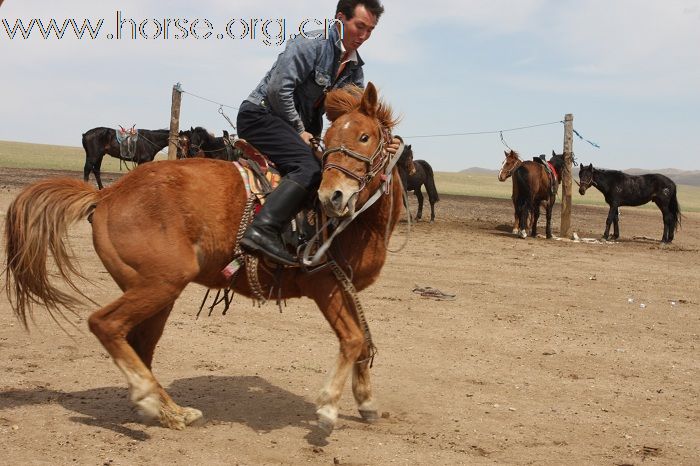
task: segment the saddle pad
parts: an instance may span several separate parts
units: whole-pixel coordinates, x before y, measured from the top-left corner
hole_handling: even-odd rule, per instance
[[[262,183],[255,174],[249,167],[243,165],[237,161],[232,162],[237,168],[244,182],[246,189],[246,195],[248,199],[253,193],[262,205],[263,204],[266,193],[262,186]],[[266,170],[265,177],[273,189],[278,185],[281,179],[280,175],[270,170]]]

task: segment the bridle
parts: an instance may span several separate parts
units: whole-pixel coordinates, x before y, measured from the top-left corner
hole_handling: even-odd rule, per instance
[[[349,177],[358,181],[360,185],[358,192],[363,190],[384,167],[389,159],[385,146],[391,141],[391,136],[389,130],[378,124],[378,130],[381,136],[376,148],[373,153],[369,157],[359,153],[342,145],[330,148],[324,150],[322,156],[322,170],[325,171],[332,169],[336,169]],[[361,176],[340,165],[327,161],[327,157],[335,153],[341,153],[361,161],[367,164],[367,171]]]
[[[504,181],[509,177],[510,177],[515,170],[521,165],[522,165],[523,161],[516,157],[516,161],[513,166],[508,171],[506,175],[503,179]],[[500,178],[502,173],[505,166],[508,161],[508,157],[506,157],[499,172],[499,180]]]

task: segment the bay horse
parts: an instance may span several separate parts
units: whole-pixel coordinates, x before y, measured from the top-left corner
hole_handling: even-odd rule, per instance
[[[505,155],[505,158],[499,171],[498,176],[498,180],[501,182],[505,182],[512,175],[513,171],[519,167],[523,162],[520,158],[518,153],[512,149],[509,151],[504,151]],[[513,178],[512,183],[512,194],[511,198],[514,206],[514,220],[512,233],[517,235],[519,232],[519,217],[516,204],[517,194],[517,184]]]
[[[133,159],[123,157],[116,137],[116,129],[103,127],[95,127],[82,134],[82,145],[86,154],[86,159],[84,167],[84,182],[88,181],[90,173],[94,174],[98,189],[103,189],[100,172],[102,160],[105,154],[127,161],[134,161],[137,165],[153,161],[157,153],[168,145],[169,137],[169,130],[165,129],[154,130],[138,129],[138,138],[136,142],[135,153]]]
[[[431,210],[431,217],[430,222],[433,223],[435,218],[434,204],[439,201],[439,195],[436,188],[434,180],[434,174],[432,168],[426,160],[414,160],[411,145],[406,145],[404,151],[397,164],[402,182],[407,192],[413,191],[418,201],[418,210],[414,220],[419,221],[422,217],[424,198],[422,192],[422,186],[425,186]]]
[[[11,204],[6,214],[6,291],[16,315],[25,328],[34,305],[44,306],[52,316],[64,309],[75,310],[79,298],[56,287],[49,279],[47,256],[50,251],[60,276],[75,292],[87,297],[74,283],[75,265],[71,262],[65,239],[69,225],[86,217],[92,224],[94,250],[124,295],[90,315],[88,325],[127,379],[131,401],[145,414],[157,418],[164,427],[181,429],[202,417],[200,409],[178,406],[156,379],[151,370],[154,352],[174,303],[188,283],[194,282],[217,290],[231,285],[236,292],[249,297],[256,295],[246,273],[235,275],[231,283],[220,272],[234,258],[247,199],[247,189],[236,165],[219,160],[196,158],[141,165],[102,191],[80,180],[65,178],[42,180],[24,189]],[[348,282],[341,283],[332,267],[321,267],[310,273],[299,267],[276,268],[262,260],[258,262],[257,286],[282,299],[306,296],[313,299],[339,339],[339,354],[318,399],[319,426],[330,432],[337,420],[339,399],[348,376],[352,373],[352,391],[362,418],[370,422],[378,418],[370,381],[369,360],[372,353],[356,311],[344,290],[350,282],[359,291],[375,282],[386,260],[388,240],[399,218],[403,191],[396,167],[386,176],[380,176],[391,158],[385,148],[396,122],[389,106],[379,100],[375,86],[369,82],[365,90],[356,87],[333,90],[327,94],[325,104],[331,125],[325,134],[321,184],[316,194],[327,216],[338,219],[358,212],[357,218],[330,244],[329,255],[337,260],[334,265],[345,272]],[[370,205],[367,201],[373,196],[377,201]]]
[[[537,237],[537,224],[540,213],[540,206],[544,204],[546,215],[546,238],[552,238],[551,223],[551,218],[559,183],[561,182],[561,175],[565,163],[563,154],[557,154],[552,150],[552,156],[548,163],[554,174],[554,179],[551,179],[543,163],[532,161],[525,161],[512,172],[514,186],[513,191],[515,198],[514,204],[519,223],[519,237],[527,238],[527,224],[528,218],[531,214],[531,237]]]
[[[661,211],[662,215],[664,228],[661,243],[669,243],[673,241],[676,228],[681,225],[681,212],[677,197],[677,189],[675,183],[667,177],[661,174],[645,174],[637,176],[627,174],[620,171],[599,169],[590,164],[586,166],[581,166],[579,173],[579,192],[582,196],[590,186],[596,187],[603,195],[610,208],[606,220],[606,225],[603,235],[604,239],[618,239],[620,234],[619,229],[619,206],[639,206],[653,201]],[[614,228],[613,235],[609,236],[611,223]]]

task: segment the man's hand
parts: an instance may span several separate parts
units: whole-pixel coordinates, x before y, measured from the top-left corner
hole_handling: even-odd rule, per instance
[[[399,148],[401,142],[398,138],[394,137],[390,143],[386,146],[386,150],[391,156],[395,155]]]
[[[311,147],[312,147],[311,139],[315,137],[310,133],[306,131],[305,131],[300,134],[300,135],[302,139],[305,143]]]

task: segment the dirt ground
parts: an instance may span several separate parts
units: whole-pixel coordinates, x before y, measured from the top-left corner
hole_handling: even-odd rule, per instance
[[[72,464],[101,465],[174,464],[494,464],[697,465],[700,460],[700,361],[698,349],[700,326],[700,214],[688,213],[671,247],[643,237],[661,238],[661,214],[656,210],[622,209],[622,240],[614,243],[579,243],[538,238],[518,239],[509,234],[513,208],[507,200],[444,196],[437,206],[437,222],[413,224],[405,248],[391,255],[378,282],[360,295],[379,352],[372,371],[374,391],[383,418],[369,425],[359,418],[349,386],[343,395],[338,426],[328,439],[321,435],[315,421],[315,398],[336,358],[337,341],[311,300],[290,301],[281,314],[274,304],[258,307],[238,296],[228,314],[195,317],[204,289],[193,285],[178,300],[155,356],[154,373],[178,403],[202,409],[205,422],[178,432],[143,423],[128,401],[125,380],[86,326],[87,308],[68,337],[45,314],[37,313],[37,324],[28,335],[14,318],[5,294],[0,297],[0,448],[3,464]],[[81,268],[95,283],[83,286],[96,301],[104,305],[120,294],[93,252],[87,222],[75,227],[72,241]],[[57,173],[0,169],[0,210],[3,217],[9,203],[26,182]],[[599,238],[604,226],[605,208],[575,206],[573,224],[580,237]],[[457,295],[453,301],[439,301],[411,292],[417,284]],[[400,248],[406,239],[405,221],[392,239],[391,248]],[[559,221],[557,205],[554,226],[557,234]]]

